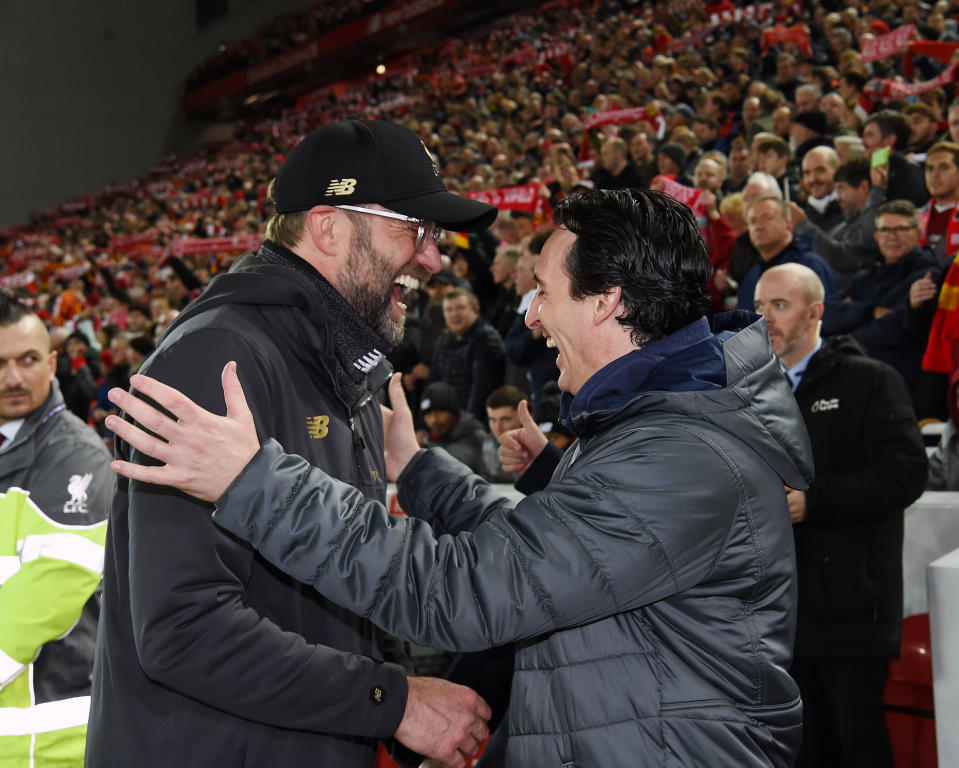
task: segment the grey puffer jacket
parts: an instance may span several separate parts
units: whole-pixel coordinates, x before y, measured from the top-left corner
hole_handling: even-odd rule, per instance
[[[791,526],[782,484],[805,489],[812,474],[808,441],[799,413],[772,354],[763,320],[751,316],[735,333],[710,334],[703,321],[603,368],[607,380],[579,410],[577,403],[593,379],[579,391],[569,416],[582,439],[567,451],[548,486],[512,507],[487,485],[441,450],[419,452],[399,478],[401,505],[427,519],[392,520],[383,508],[268,441],[221,499],[214,518],[285,571],[393,633],[428,646],[469,651],[518,641],[510,707],[508,764],[514,768],[644,766],[790,766],[801,736],[801,704],[798,691],[788,674],[795,624],[795,566]]]

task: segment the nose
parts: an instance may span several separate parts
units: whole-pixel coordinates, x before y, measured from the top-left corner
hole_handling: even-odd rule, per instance
[[[428,242],[426,248],[416,254],[415,259],[425,270],[431,274],[436,274],[441,270],[442,266],[441,258],[438,247],[432,238],[428,238]]]
[[[15,362],[11,360],[0,366],[0,386],[4,387],[19,386],[24,382],[19,368]]]
[[[540,326],[538,314],[539,302],[539,291],[538,287],[527,310],[524,321],[526,326],[531,329],[534,329]]]

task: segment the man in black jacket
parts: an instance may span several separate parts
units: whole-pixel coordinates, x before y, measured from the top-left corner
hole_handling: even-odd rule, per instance
[[[91,768],[106,766],[316,765],[373,768],[378,740],[393,736],[416,751],[458,766],[485,735],[486,704],[469,689],[431,678],[408,677],[402,667],[385,662],[380,633],[366,620],[337,606],[279,573],[248,546],[210,523],[208,506],[158,486],[120,481],[110,521],[86,763]],[[277,208],[260,251],[245,255],[172,323],[143,371],[180,388],[212,410],[225,411],[214,377],[228,360],[240,360],[258,434],[275,437],[372,499],[385,501],[382,416],[373,394],[390,373],[383,357],[401,337],[405,308],[398,300],[402,275],[424,280],[441,268],[436,240],[442,228],[471,231],[489,226],[496,210],[447,192],[425,147],[412,131],[387,123],[349,119],[314,131],[291,150],[271,190]],[[122,441],[116,448],[124,458],[139,455]]]
[[[902,557],[903,511],[924,490],[928,461],[903,379],[892,367],[867,357],[857,343],[847,335],[821,340],[818,329],[823,310],[823,287],[813,271],[799,264],[787,264],[767,270],[757,283],[755,309],[765,315],[773,348],[793,388],[812,443],[817,476],[807,491],[787,489],[795,539],[799,585],[799,613],[792,675],[801,688],[804,705],[804,737],[797,766],[893,766],[882,701],[889,657],[898,656],[902,615]]]

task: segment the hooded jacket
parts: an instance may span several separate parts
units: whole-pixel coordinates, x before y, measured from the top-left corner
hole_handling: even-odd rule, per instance
[[[899,655],[903,592],[902,567],[903,510],[923,493],[928,461],[906,386],[900,375],[888,365],[867,357],[861,347],[848,336],[828,338],[812,357],[794,393],[810,437],[817,473],[806,495],[806,520],[794,526],[799,584],[799,617],[795,656],[832,657],[893,657]]]
[[[568,404],[568,419],[581,437],[566,453],[547,487],[513,506],[442,450],[422,451],[413,458],[398,480],[401,504],[427,520],[391,520],[384,509],[268,441],[217,503],[216,522],[252,543],[282,569],[401,636],[434,647],[469,651],[518,641],[510,707],[508,766],[527,768],[554,766],[790,766],[800,739],[802,702],[788,673],[795,623],[794,554],[783,483],[806,488],[812,472],[805,429],[771,350],[763,319],[718,317],[734,327],[710,332],[705,319],[597,371]]]
[[[155,767],[301,765],[374,766],[377,738],[392,735],[404,714],[408,688],[403,668],[383,662],[378,633],[370,623],[281,574],[245,544],[210,523],[210,506],[175,491],[120,479],[112,513],[104,580],[104,607],[94,672],[93,701],[86,763],[89,768],[149,764]],[[386,499],[380,405],[369,401],[362,370],[348,371],[340,352],[370,335],[346,303],[308,264],[268,240],[257,253],[243,256],[229,273],[221,276],[171,324],[155,353],[141,370],[179,389],[205,408],[225,413],[219,374],[226,362],[234,359],[261,438],[274,437],[379,503]],[[129,461],[150,461],[119,442],[118,453]]]
[[[42,406],[27,416],[8,448],[0,454],[0,765],[14,768],[49,765],[51,761],[82,765],[90,696],[90,677],[99,611],[107,516],[114,486],[109,453],[95,432],[67,409],[55,379]]]

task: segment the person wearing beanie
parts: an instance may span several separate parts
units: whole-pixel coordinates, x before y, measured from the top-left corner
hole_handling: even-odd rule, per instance
[[[679,183],[692,187],[692,180],[686,175],[687,155],[681,144],[671,141],[661,144],[656,151],[657,170],[659,174],[669,176]]]
[[[483,455],[483,448],[486,431],[482,424],[470,413],[463,411],[460,407],[455,389],[444,382],[434,382],[425,387],[420,402],[420,412],[429,431],[426,446],[443,448],[449,454],[465,464],[476,473],[486,475],[486,470]]]
[[[488,707],[474,691],[438,679],[412,677],[385,656],[380,633],[364,618],[337,607],[280,574],[246,544],[217,528],[191,496],[157,492],[156,487],[120,482],[111,516],[86,758],[90,766],[150,764],[159,768],[205,768],[211,765],[329,765],[374,768],[378,742],[397,740],[416,752],[440,760],[471,751],[485,735]],[[401,298],[408,278],[424,281],[442,268],[437,243],[443,229],[472,233],[489,227],[497,209],[447,191],[433,157],[414,131],[388,122],[348,119],[313,130],[289,151],[269,191],[275,210],[259,250],[243,255],[170,323],[156,351],[140,369],[212,408],[224,408],[219,386],[211,386],[229,361],[234,361],[254,409],[256,428],[350,484],[365,498],[386,502],[382,415],[375,394],[392,372],[385,357],[403,337],[406,310]],[[451,728],[438,731],[430,714],[440,710]],[[140,455],[121,441],[118,454],[135,460]]]
[[[803,159],[808,151],[818,146],[833,147],[833,140],[829,133],[829,126],[825,113],[817,109],[798,113],[793,119],[790,129],[790,137],[795,148],[793,154],[793,162],[795,166],[801,168]]]

